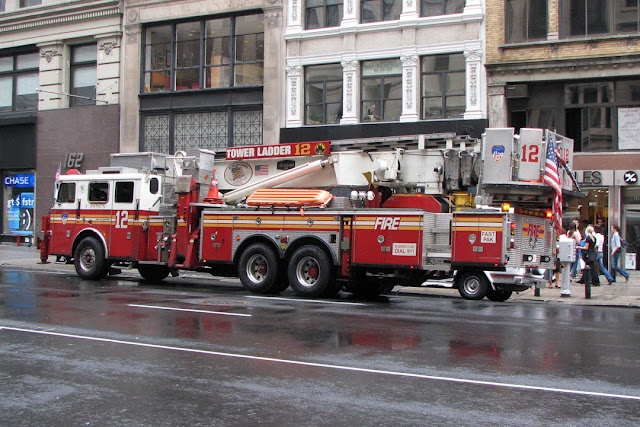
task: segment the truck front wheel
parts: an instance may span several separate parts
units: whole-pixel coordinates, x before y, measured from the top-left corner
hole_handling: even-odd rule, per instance
[[[294,253],[289,262],[287,271],[290,285],[297,295],[305,297],[317,297],[331,293],[333,276],[332,271],[332,266],[329,258],[324,251],[315,246],[308,245],[300,248]]]
[[[238,267],[238,276],[244,288],[253,293],[258,294],[266,294],[274,292],[274,288],[278,283],[279,271],[279,264],[276,254],[269,247],[264,244],[253,244],[246,249],[240,256]]]
[[[464,299],[473,300],[481,300],[486,296],[489,289],[489,283],[483,272],[467,272],[462,274],[458,281],[458,289],[460,294]]]
[[[93,280],[97,280],[105,277],[105,271],[108,267],[105,258],[105,252],[101,243],[96,239],[92,237],[85,237],[77,246],[74,256],[74,263],[77,274],[84,279]]]

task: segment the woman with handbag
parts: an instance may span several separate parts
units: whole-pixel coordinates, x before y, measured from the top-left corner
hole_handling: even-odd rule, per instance
[[[587,284],[591,281],[592,286],[600,286],[599,279],[596,268],[597,253],[596,244],[596,237],[594,233],[594,229],[591,225],[586,228],[586,236],[584,246],[579,246],[582,251],[583,260],[585,261],[586,267],[583,275],[584,283]]]

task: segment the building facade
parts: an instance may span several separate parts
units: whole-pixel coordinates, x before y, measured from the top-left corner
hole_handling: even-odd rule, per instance
[[[638,1],[612,0],[487,0],[487,64],[489,120],[491,126],[536,127],[548,128],[574,139],[574,170],[578,181],[587,193],[587,199],[571,201],[564,216],[566,226],[572,218],[595,224],[600,218],[607,224],[620,224],[631,246],[628,251],[632,259],[639,248],[640,226],[640,188],[637,177],[640,172],[640,8]]]
[[[30,240],[39,232],[39,218],[47,213],[52,205],[56,171],[74,168],[83,171],[109,162],[109,154],[119,150],[119,119],[121,12],[120,2],[116,0],[5,0],[0,3],[0,174],[2,178],[0,215],[2,219],[0,235],[3,240],[20,238]]]
[[[279,142],[279,129],[285,122],[279,114],[284,92],[280,76],[284,71],[281,5],[281,0],[212,1],[204,0],[170,1],[164,0],[125,0],[124,5],[124,74],[126,78],[122,87],[121,141],[120,152],[153,151],[171,153],[196,148],[223,150],[228,146],[275,144]]]
[[[479,135],[486,125],[486,92],[484,64],[484,3],[479,0],[416,1],[412,0],[289,0],[285,6],[286,28],[283,36],[286,41],[286,109],[282,112],[287,121],[281,133],[281,142],[402,135],[424,133],[450,133]]]

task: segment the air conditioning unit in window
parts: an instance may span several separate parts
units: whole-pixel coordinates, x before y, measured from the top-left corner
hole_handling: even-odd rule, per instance
[[[528,91],[528,86],[525,84],[515,84],[511,85],[506,85],[506,98],[526,98],[529,96]]]

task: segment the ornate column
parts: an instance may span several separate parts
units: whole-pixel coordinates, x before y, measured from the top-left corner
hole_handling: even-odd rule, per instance
[[[343,115],[340,124],[355,124],[359,123],[359,107],[359,90],[360,86],[359,81],[359,62],[354,58],[352,59],[346,59],[341,62],[343,70]]]
[[[400,59],[403,67],[402,90],[402,113],[400,117],[400,122],[414,122],[419,120],[418,108],[419,104],[418,99],[419,76],[418,65],[419,57],[414,54],[403,54]]]
[[[68,86],[64,83],[68,80],[65,65],[65,47],[63,41],[56,41],[48,43],[43,43],[38,45],[40,50],[39,77],[39,88],[47,92],[40,92],[38,96],[39,100],[38,106],[39,110],[45,110],[65,108],[69,106],[68,97],[58,93],[68,92]]]
[[[402,0],[402,11],[400,17],[400,21],[413,21],[419,19],[419,6],[420,0]]]
[[[302,10],[304,7],[304,0],[290,0],[286,2],[287,23],[286,34],[300,32],[303,30],[303,26],[302,22],[303,14]]]
[[[263,98],[263,145],[279,144],[280,129],[284,127],[287,119],[284,113],[285,99],[285,79],[281,78],[285,75],[285,53],[281,44],[284,39],[283,17],[284,9],[280,0],[267,0],[270,5],[264,8],[264,75]]]
[[[124,40],[121,47],[121,56],[123,65],[122,80],[120,83],[120,106],[121,110],[120,131],[120,152],[139,152],[140,124],[139,101],[138,96],[140,92],[140,82],[142,38],[141,35],[142,28],[139,22],[136,9],[129,9],[126,14],[126,19],[127,23],[124,27]]]
[[[96,36],[98,50],[97,61],[97,75],[96,98],[98,100],[105,101],[110,104],[118,104],[120,92],[120,60],[121,32]],[[104,104],[102,101],[96,104]]]
[[[507,118],[507,114],[506,89],[505,91],[506,85],[503,83],[488,83],[488,89],[489,127],[508,127]]]
[[[482,50],[478,48],[464,50],[464,55],[466,59],[466,110],[464,116],[465,119],[481,119],[484,115],[483,95],[484,85],[484,68],[482,65]]]
[[[303,92],[302,83],[302,68],[301,64],[291,64],[286,67],[287,81],[287,85],[286,92],[287,96],[286,105],[286,128],[303,126],[302,116],[303,104],[302,96]]]
[[[358,25],[359,19],[360,0],[344,0],[343,9],[343,17],[341,23],[341,27],[353,27]]]

